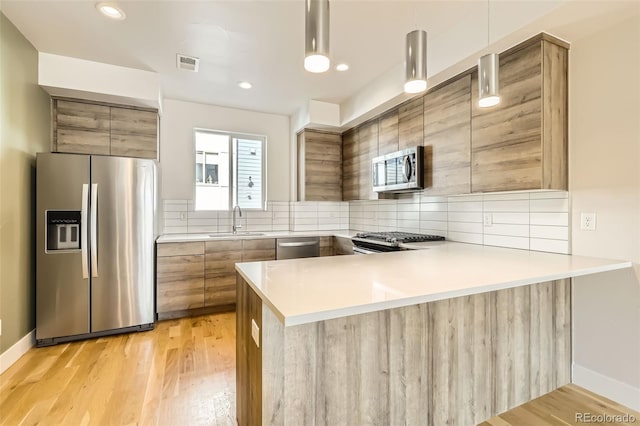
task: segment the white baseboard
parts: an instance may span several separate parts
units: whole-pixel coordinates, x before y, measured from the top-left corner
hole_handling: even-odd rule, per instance
[[[573,364],[573,383],[605,397],[634,410],[640,411],[640,388],[637,388],[576,364]]]
[[[0,355],[0,374],[1,374],[14,364],[19,358],[35,345],[35,329],[26,335],[13,345],[7,350]]]

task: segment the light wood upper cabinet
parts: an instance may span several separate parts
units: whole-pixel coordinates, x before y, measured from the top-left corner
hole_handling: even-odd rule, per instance
[[[343,171],[342,180],[342,192],[344,201],[358,200],[360,164],[358,157],[358,129],[354,128],[346,132],[342,136],[342,167]]]
[[[153,111],[139,110],[124,108],[111,107],[111,155],[155,159],[157,158],[158,130],[158,120],[157,113]]]
[[[399,141],[399,111],[395,109],[378,118],[378,156],[380,156],[398,151]]]
[[[298,134],[298,201],[342,201],[342,138],[340,134],[330,133],[312,130],[305,130]]]
[[[411,147],[423,145],[423,129],[424,125],[423,120],[423,98],[419,97],[404,104],[399,107],[399,145],[398,149],[401,150]]]
[[[538,189],[567,189],[567,71],[568,53],[566,44],[545,35],[541,35],[500,55],[500,104],[491,108],[478,108],[477,71],[472,76],[472,192]]]
[[[57,152],[135,157],[157,159],[158,133],[158,118],[157,111],[138,108],[99,104],[88,101],[79,101],[53,98],[52,103],[53,134],[52,151]]]
[[[424,97],[424,133],[425,169],[424,174],[425,194],[432,195],[441,195],[462,194],[470,192],[471,120],[471,76],[467,74],[434,90],[427,93]]]
[[[86,154],[94,154],[109,155],[110,147],[110,107],[101,105],[89,104],[59,100],[55,100],[53,114],[54,120],[54,150],[60,152],[68,152]]]
[[[373,191],[372,170],[372,161],[378,154],[378,122],[374,120],[361,125],[358,129],[358,157],[359,161],[358,188],[358,199],[363,200],[374,200],[378,198],[377,193]]]

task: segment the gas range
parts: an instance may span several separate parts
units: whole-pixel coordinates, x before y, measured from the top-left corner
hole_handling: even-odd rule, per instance
[[[354,253],[359,254],[369,254],[383,252],[397,251],[404,250],[400,246],[401,243],[426,242],[431,241],[441,241],[446,238],[436,235],[412,233],[406,232],[362,232],[351,238],[354,245]]]

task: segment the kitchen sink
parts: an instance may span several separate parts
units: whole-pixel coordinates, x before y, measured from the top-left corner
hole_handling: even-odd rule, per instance
[[[230,232],[226,232],[224,233],[219,233],[209,234],[209,237],[215,238],[222,237],[239,236],[237,237],[244,236],[261,236],[265,235],[265,233],[255,232],[238,232],[234,234],[234,233]]]

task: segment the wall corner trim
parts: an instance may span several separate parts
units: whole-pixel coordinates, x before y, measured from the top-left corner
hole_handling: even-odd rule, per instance
[[[578,385],[637,411],[640,411],[640,388],[636,388],[631,385],[617,380],[582,366],[574,363],[573,366],[572,383]]]
[[[4,373],[11,366],[30,349],[35,346],[35,328],[0,355],[0,374]]]

